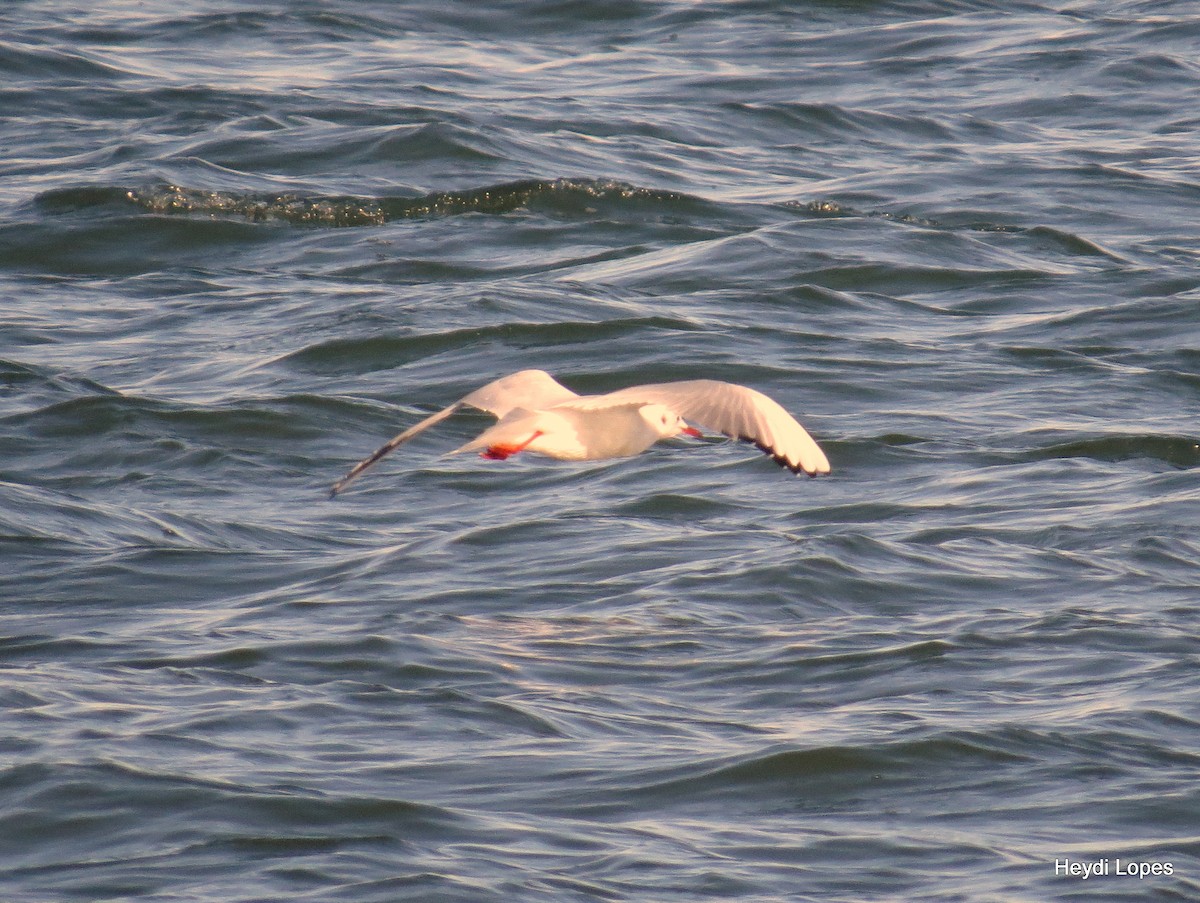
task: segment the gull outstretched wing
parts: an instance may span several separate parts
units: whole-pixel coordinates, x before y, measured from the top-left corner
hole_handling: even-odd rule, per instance
[[[634,401],[665,405],[686,420],[755,445],[779,464],[797,474],[802,471],[812,476],[829,473],[830,465],[824,453],[803,427],[781,406],[767,395],[745,386],[714,380],[692,380],[632,387],[600,396],[590,396],[566,403],[571,406],[600,407]]]
[[[575,393],[558,383],[546,372],[539,370],[523,370],[498,379],[472,392],[460,400],[401,432],[355,466],[331,488],[330,498],[334,497],[361,473],[388,454],[426,430],[451,416],[465,406],[475,407],[501,418],[514,408],[543,409],[577,397]]]

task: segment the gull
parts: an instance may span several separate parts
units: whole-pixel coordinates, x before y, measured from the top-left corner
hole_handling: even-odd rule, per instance
[[[601,395],[578,395],[541,370],[522,370],[491,382],[405,430],[356,465],[331,488],[330,499],[338,494],[358,475],[392,451],[468,405],[498,417],[497,423],[449,454],[480,450],[482,457],[500,461],[524,451],[564,460],[593,460],[637,455],[659,440],[683,434],[696,437],[703,435],[687,421],[753,444],[784,468],[813,476],[830,473],[829,460],[803,427],[773,399],[751,388],[722,381],[702,379],[630,387]]]

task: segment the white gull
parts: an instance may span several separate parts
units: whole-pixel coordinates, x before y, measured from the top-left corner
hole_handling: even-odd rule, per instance
[[[467,405],[495,415],[499,422],[449,454],[480,450],[483,457],[502,460],[523,450],[563,460],[592,460],[637,455],[661,439],[682,435],[702,435],[687,420],[729,436],[750,442],[794,473],[827,474],[831,470],[826,456],[801,425],[773,399],[753,389],[732,383],[701,379],[631,387],[602,395],[579,396],[540,370],[523,370],[493,381],[399,434],[355,466],[331,488],[330,498],[342,491],[355,477],[390,452]]]

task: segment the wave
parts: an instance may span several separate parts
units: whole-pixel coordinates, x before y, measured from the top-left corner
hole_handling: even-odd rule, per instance
[[[101,83],[118,79],[128,74],[115,66],[91,57],[86,52],[53,47],[41,47],[7,41],[0,42],[0,71],[14,80],[37,78],[72,78],[88,84]]]
[[[819,798],[868,781],[895,784],[911,779],[914,774],[939,768],[958,773],[994,773],[1009,767],[1019,767],[1058,752],[1059,738],[1020,728],[1001,726],[985,731],[949,731],[922,738],[805,748],[770,748],[746,754],[715,758],[667,768],[652,769],[633,775],[623,790],[628,798],[656,800],[669,803],[715,797],[760,797],[791,792]]]
[[[399,220],[470,214],[503,214],[534,206],[566,214],[586,212],[596,204],[622,205],[627,204],[704,205],[706,201],[680,193],[640,187],[613,180],[556,178],[514,181],[458,191],[440,191],[414,197],[327,196],[292,193],[236,192],[163,185],[147,187],[83,186],[48,191],[36,197],[36,205],[46,213],[63,213],[109,206],[133,206],[152,213],[239,218],[257,222],[277,221],[299,225],[354,226],[380,225]]]
[[[278,362],[304,371],[321,373],[342,372],[350,368],[356,373],[372,370],[391,369],[403,363],[441,352],[493,341],[525,348],[532,348],[636,336],[650,330],[661,332],[691,331],[695,325],[683,319],[659,316],[648,316],[599,321],[565,321],[545,323],[517,322],[442,331],[430,334],[386,335],[334,339],[305,347],[278,358]]]
[[[1151,434],[1130,434],[1080,438],[1056,443],[1027,451],[1019,456],[1022,460],[1035,461],[1062,458],[1086,458],[1107,462],[1118,462],[1136,459],[1152,459],[1180,468],[1192,468],[1200,465],[1200,446],[1196,437],[1186,436]]]
[[[642,186],[612,179],[562,177],[518,180],[457,190],[437,191],[415,196],[335,195],[206,189],[172,184],[137,186],[86,185],[50,190],[35,197],[34,204],[42,212],[56,214],[128,207],[159,215],[187,215],[330,227],[379,226],[395,221],[473,214],[500,215],[529,208],[572,218],[606,215],[716,215],[723,219],[741,220],[746,207],[808,218],[880,219],[927,229],[1022,234],[1074,255],[1120,258],[1116,254],[1080,236],[1042,226],[1028,226],[949,216],[944,220],[886,209],[861,209],[827,198],[740,203],[716,201],[697,195]],[[761,215],[756,215],[754,224],[761,225]]]
[[[972,219],[960,222],[879,209],[863,210],[826,199],[807,201],[786,201],[781,206],[796,212],[817,218],[866,218],[879,219],[936,230],[993,233],[1022,234],[1051,250],[1056,250],[1072,256],[1101,257],[1124,263],[1124,258],[1094,241],[1064,230],[1043,226],[1024,226],[1011,223],[999,223],[986,220]]]

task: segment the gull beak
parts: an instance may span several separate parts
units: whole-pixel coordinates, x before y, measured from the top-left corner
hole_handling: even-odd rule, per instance
[[[697,438],[701,438],[703,435],[700,430],[690,426],[685,426],[681,431],[681,433]]]

